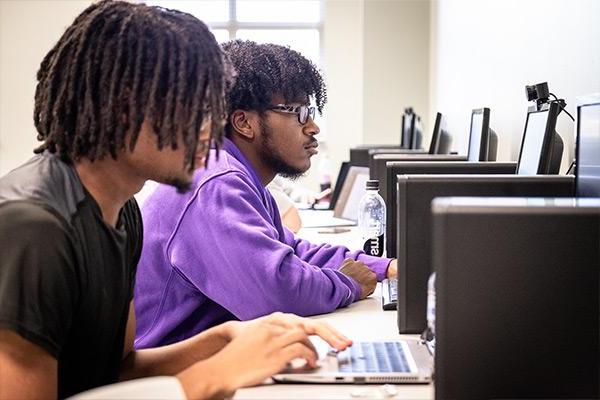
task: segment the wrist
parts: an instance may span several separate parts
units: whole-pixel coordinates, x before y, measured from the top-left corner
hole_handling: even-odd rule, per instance
[[[236,331],[241,322],[239,321],[228,321],[217,326],[220,328],[218,334],[221,339],[226,341],[227,343],[234,339],[236,335],[235,334]]]
[[[179,381],[188,399],[193,399],[197,398],[204,399],[222,399],[230,397],[235,393],[235,389],[226,377],[218,369],[218,365],[214,365],[214,356],[210,359],[198,362],[192,366],[179,373],[176,377]]]
[[[387,269],[386,274],[387,279],[392,279],[392,280],[397,278],[397,264],[398,260],[396,259],[392,259],[388,265]]]

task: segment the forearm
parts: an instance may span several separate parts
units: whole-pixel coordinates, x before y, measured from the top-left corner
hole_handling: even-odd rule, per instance
[[[222,349],[229,341],[229,336],[228,332],[231,322],[228,322],[207,330],[193,337],[183,341],[169,345],[156,348],[135,351],[131,351],[123,361],[121,369],[120,380],[126,380],[143,377],[163,375],[175,375],[199,361],[207,359]]]
[[[296,255],[305,262],[320,268],[324,268],[339,269],[345,259],[350,258],[355,260],[364,262],[377,276],[377,280],[380,281],[386,278],[395,278],[396,274],[396,263],[389,264],[393,261],[388,258],[370,256],[359,250],[350,250],[344,246],[335,246],[327,244],[320,244],[316,245],[295,236],[287,230],[286,235],[286,242],[293,247]]]

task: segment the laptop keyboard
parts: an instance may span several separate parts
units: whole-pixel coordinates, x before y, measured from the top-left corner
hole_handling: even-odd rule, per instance
[[[404,372],[410,372],[410,368],[405,356],[403,349],[400,343],[396,342],[355,342],[355,344],[346,350],[338,353],[339,371],[344,372],[367,373]]]
[[[382,304],[383,310],[396,310],[397,308],[398,288],[396,279],[391,280],[385,279],[382,283]]]

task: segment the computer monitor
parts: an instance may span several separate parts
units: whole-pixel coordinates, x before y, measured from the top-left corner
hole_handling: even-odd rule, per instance
[[[450,154],[451,152],[452,137],[449,132],[442,128],[442,130],[440,134],[438,150],[437,149],[437,154]]]
[[[444,128],[444,121],[442,113],[438,112],[436,118],[434,125],[434,130],[433,128],[430,144],[428,154],[439,154],[440,143],[442,132]]]
[[[397,154],[426,154],[426,152],[421,150],[416,150],[400,148],[399,146],[383,145],[362,145],[350,149],[350,162],[351,166],[370,167],[370,159],[372,155],[384,153]]]
[[[410,148],[416,150],[421,149],[422,140],[423,134],[423,129],[421,119],[418,115],[415,114],[415,116],[413,120],[414,122]]]
[[[490,108],[482,108],[480,109],[473,109],[471,117],[469,142],[468,157],[468,161],[495,161],[497,152],[497,134],[490,127]]]
[[[576,192],[578,197],[600,197],[600,93],[580,99],[577,109],[577,141],[576,172]]]
[[[546,107],[540,110],[530,109],[527,114],[520,152],[517,170],[517,174],[522,175],[549,174],[556,174],[559,172],[563,146],[560,137],[555,131],[557,117],[560,110],[557,102],[552,102]]]
[[[553,399],[600,398],[599,381],[599,294],[598,281],[600,214],[600,199],[444,198],[433,202],[433,263],[436,273],[436,302],[435,399]]]
[[[466,161],[466,157],[453,154],[438,154],[430,155],[426,153],[416,154],[397,154],[384,152],[382,153],[376,153],[371,155],[369,166],[371,179],[375,179],[380,181],[380,190],[384,190],[387,184],[386,179],[386,166],[388,162],[400,161],[411,162],[423,162],[428,161],[435,162],[458,161]]]
[[[380,194],[383,198],[387,208],[386,219],[386,249],[388,257],[396,257],[396,233],[395,224],[397,212],[397,187],[393,184],[388,184],[388,182],[397,182],[397,175],[440,174],[514,174],[516,170],[516,162],[478,162],[456,161],[438,161],[434,162],[428,161],[408,162],[402,161],[387,162],[382,172],[379,176],[371,179],[378,179],[380,183]]]
[[[412,136],[414,120],[414,115],[412,108],[409,107],[404,110],[402,117],[401,138],[401,148],[407,149],[411,148],[412,140]]]
[[[397,215],[395,223],[397,239],[396,243],[398,264],[398,326],[400,333],[420,333],[426,326],[426,314],[427,280],[431,272],[432,232],[431,202],[435,197],[458,196],[494,196],[569,197],[573,195],[574,185],[574,176],[557,176],[539,175],[535,176],[503,175],[397,175],[398,190],[396,207]],[[491,249],[485,254],[489,257],[495,257],[495,250]],[[488,231],[488,236],[493,238],[496,232]],[[537,237],[531,236],[528,241],[535,241]],[[527,248],[530,244],[524,243],[522,248]],[[485,264],[479,266],[484,269]]]
[[[338,173],[336,181],[331,197],[329,208],[330,210],[334,209],[339,197],[342,188],[350,167],[350,164],[347,160],[341,163],[340,169]]]
[[[376,177],[370,178],[379,180],[379,192],[385,203],[387,208],[386,225],[386,249],[388,257],[396,257],[396,230],[394,221],[396,221],[397,190],[396,183],[397,175],[442,174],[489,174],[493,175],[508,174],[514,174],[517,165],[514,161],[502,162],[468,162],[464,160],[458,161],[417,161],[409,162],[396,160],[387,162]]]

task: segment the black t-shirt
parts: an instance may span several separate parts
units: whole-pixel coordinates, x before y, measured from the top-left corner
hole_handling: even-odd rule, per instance
[[[141,216],[135,200],[130,199],[121,210],[117,229],[104,223],[99,206],[83,186],[73,166],[48,153],[33,157],[29,162],[0,179],[0,329],[10,329],[48,352],[58,360],[58,396],[62,398],[91,388],[115,382],[118,377],[123,351],[129,304],[132,299],[136,267],[141,252],[142,236]]]

